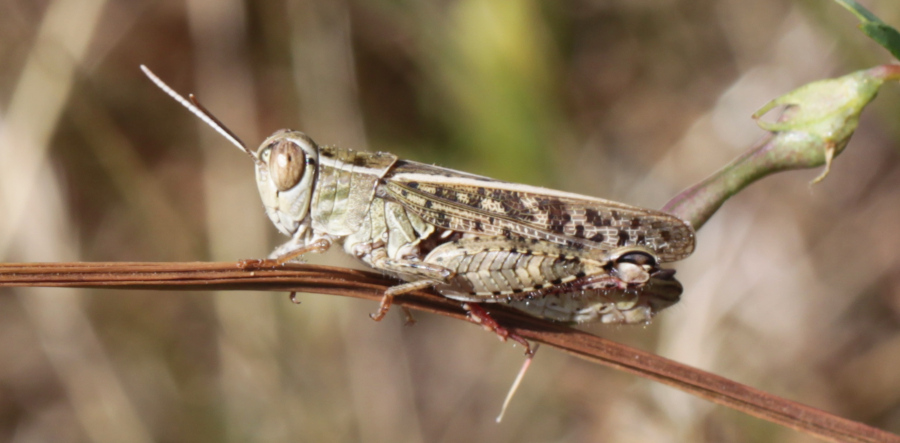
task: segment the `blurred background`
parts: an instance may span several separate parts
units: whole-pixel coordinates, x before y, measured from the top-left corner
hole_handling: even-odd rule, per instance
[[[890,61],[890,55],[856,30],[856,18],[832,2],[811,0],[538,1],[534,0],[354,1],[124,0],[0,0],[0,255],[3,261],[227,261],[264,256],[284,239],[264,216],[248,159],[151,84],[137,68],[144,63],[180,92],[192,92],[251,147],[281,127],[303,130],[321,144],[376,150],[493,177],[655,207],[728,162],[762,134],[749,116],[770,99],[812,80],[840,75]],[[468,324],[419,313],[417,326],[405,329],[398,309],[379,324],[367,319],[375,303],[330,296],[302,295],[299,307],[281,293],[136,292],[47,289],[0,290],[0,442],[350,441],[805,442],[811,438],[625,374],[542,349],[502,424],[493,421],[523,357],[521,351]],[[900,86],[888,84],[864,115],[858,132],[823,184],[808,186],[819,170],[781,174],[754,185],[726,204],[699,233],[696,254],[676,266],[685,290],[682,301],[645,327],[584,326],[593,332],[876,427],[900,433],[900,119]],[[894,0],[863,1],[886,22],[900,26],[900,5]],[[359,266],[334,251],[309,262]]]

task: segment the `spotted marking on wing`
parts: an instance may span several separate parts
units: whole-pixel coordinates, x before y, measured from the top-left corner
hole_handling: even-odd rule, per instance
[[[654,252],[661,262],[677,261],[690,255],[694,248],[694,231],[688,224],[673,215],[607,200],[525,185],[508,183],[453,170],[407,161],[398,161],[380,186],[382,191],[428,222],[445,229],[482,235],[512,238],[520,237],[569,246],[578,249],[592,249],[609,250],[625,246],[643,246]]]

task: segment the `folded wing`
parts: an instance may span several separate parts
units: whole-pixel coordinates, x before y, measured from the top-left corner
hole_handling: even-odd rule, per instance
[[[488,236],[518,237],[561,244],[581,249],[594,249],[609,251],[625,246],[643,246],[654,252],[662,263],[680,260],[691,254],[694,248],[694,230],[687,223],[672,215],[602,199],[537,187],[504,182],[462,172],[414,162],[400,161],[379,186],[379,194],[397,201],[433,225],[446,229]]]

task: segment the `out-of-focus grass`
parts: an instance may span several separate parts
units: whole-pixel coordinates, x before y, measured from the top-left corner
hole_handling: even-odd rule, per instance
[[[246,158],[212,134],[142,77],[137,65],[145,63],[182,92],[192,91],[251,145],[281,126],[304,130],[320,143],[395,152],[407,158],[654,207],[731,159],[759,135],[749,117],[761,104],[803,83],[884,62],[888,56],[855,30],[855,19],[838,6],[816,1],[799,7],[776,1],[565,2],[459,0],[447,2],[249,2],[200,0],[102,4],[94,20],[67,13],[51,21],[68,3],[0,2],[0,243],[4,260],[192,260],[261,257],[282,240],[264,218]],[[521,359],[520,351],[462,324],[422,315],[414,328],[403,328],[396,313],[378,325],[365,316],[375,306],[335,297],[303,296],[299,307],[277,294],[133,293],[4,290],[0,295],[0,439],[14,441],[323,441],[461,441],[806,441],[794,432],[731,413],[670,390],[549,352],[541,352],[503,425],[492,421]],[[682,302],[649,326],[591,330],[796,400],[898,432],[900,271],[900,171],[897,164],[898,93],[886,86],[826,181],[811,190],[805,185],[817,172],[786,174],[756,184],[725,205],[699,234],[696,254],[677,266],[686,290]],[[891,1],[867,4],[887,23],[900,22],[900,9]],[[354,265],[338,253],[309,260]]]

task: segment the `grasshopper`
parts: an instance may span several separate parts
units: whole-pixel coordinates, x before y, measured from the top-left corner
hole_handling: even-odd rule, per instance
[[[677,302],[683,289],[671,270],[661,268],[660,264],[680,260],[694,252],[694,228],[674,215],[597,198],[526,185],[509,183],[463,172],[401,159],[387,152],[363,152],[318,144],[302,132],[281,129],[266,139],[254,153],[198,103],[192,95],[187,101],[142,65],[144,72],[164,91],[220,133],[252,159],[265,212],[279,231],[291,239],[274,250],[269,259],[244,261],[245,266],[273,266],[341,244],[344,251],[373,268],[406,281],[385,291],[378,310],[370,316],[377,321],[386,315],[395,296],[429,287],[446,297],[463,302],[474,319],[501,335],[529,345],[496,325],[477,303],[504,303],[533,316],[565,323],[647,323],[657,312]]]

